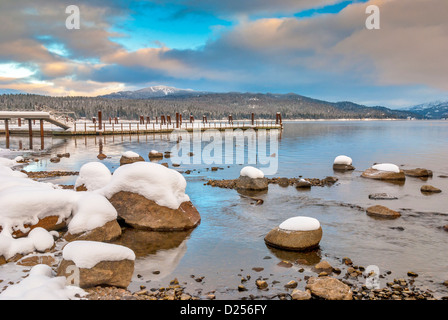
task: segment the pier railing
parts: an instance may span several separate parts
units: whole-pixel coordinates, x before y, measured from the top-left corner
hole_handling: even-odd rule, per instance
[[[189,131],[200,130],[202,131],[212,129],[223,131],[229,129],[252,129],[256,130],[263,129],[281,129],[282,125],[273,121],[263,120],[255,120],[253,124],[250,120],[246,121],[242,120],[229,122],[225,121],[220,121],[204,122],[200,121],[179,123],[150,123],[143,123],[139,121],[121,121],[120,123],[110,122],[100,124],[96,122],[88,121],[76,121],[68,131],[57,131],[52,133],[56,135],[85,135],[108,134],[134,134],[157,133],[171,132],[175,130],[184,130]]]

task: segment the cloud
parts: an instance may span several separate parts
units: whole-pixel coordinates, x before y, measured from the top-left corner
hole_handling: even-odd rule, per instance
[[[447,0],[374,0],[352,3],[336,14],[322,14],[300,19],[294,16],[297,11],[343,2],[336,0],[282,0],[278,1],[256,0],[240,1],[178,0],[135,2],[139,6],[176,5],[190,12],[205,12],[237,18],[237,23],[220,29],[218,33],[200,48],[180,50],[161,45],[156,48],[145,47],[130,51],[113,41],[117,37],[126,36],[112,31],[116,22],[129,17],[129,1],[79,1],[82,17],[82,30],[69,30],[65,29],[65,5],[55,0],[41,1],[38,6],[30,0],[2,2],[1,18],[8,31],[0,33],[0,63],[13,62],[37,70],[33,78],[10,82],[18,89],[47,90],[50,94],[79,93],[91,95],[97,92],[157,82],[205,90],[228,91],[293,92],[331,100],[355,100],[359,102],[401,104],[407,99],[422,99],[430,96],[447,94],[448,23],[445,17],[448,7]],[[378,5],[381,12],[381,30],[367,30],[365,8],[372,4]],[[280,18],[279,13],[286,13]]]

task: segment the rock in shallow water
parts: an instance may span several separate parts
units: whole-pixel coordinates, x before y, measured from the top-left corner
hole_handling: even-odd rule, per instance
[[[429,185],[423,185],[420,190],[421,190],[422,193],[440,193],[443,192],[439,189],[433,186]]]
[[[374,200],[394,200],[398,199],[398,197],[390,195],[386,193],[374,193],[369,195],[369,199]]]
[[[195,227],[199,224],[201,219],[199,213],[190,201],[181,203],[178,209],[173,209],[159,205],[153,201],[146,198],[138,194],[124,191],[120,191],[112,196],[109,200],[118,212],[118,216],[123,219],[128,224],[135,228],[160,231],[177,231],[190,229]]]
[[[390,219],[394,219],[399,217],[402,215],[398,212],[390,209],[384,206],[378,205],[370,207],[366,210],[367,215],[375,217]]]
[[[386,180],[399,181],[403,181],[406,179],[405,174],[402,170],[399,172],[384,171],[378,170],[371,168],[369,168],[363,172],[361,176],[365,178],[368,178],[378,180]]]

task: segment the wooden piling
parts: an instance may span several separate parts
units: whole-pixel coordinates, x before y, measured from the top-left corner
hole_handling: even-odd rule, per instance
[[[101,131],[102,129],[102,111],[98,111],[98,130]]]

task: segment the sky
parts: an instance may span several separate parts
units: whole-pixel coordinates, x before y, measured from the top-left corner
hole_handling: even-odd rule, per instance
[[[438,100],[448,100],[448,19],[448,0],[180,0],[19,0],[1,0],[0,5],[0,89],[56,96],[96,96],[124,90],[135,90],[154,85],[161,85],[215,92],[293,93],[329,101],[350,101],[371,106],[381,105],[395,109]],[[372,4],[378,7],[380,28],[372,30],[365,26],[371,14],[365,10]],[[66,20],[72,21],[71,12],[65,11],[70,4],[79,7],[79,29],[67,29]]]

